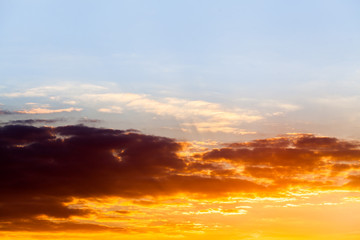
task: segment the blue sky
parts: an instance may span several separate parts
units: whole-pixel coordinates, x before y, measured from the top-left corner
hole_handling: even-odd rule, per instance
[[[266,136],[294,131],[302,131],[344,137],[359,138],[360,131],[355,124],[360,118],[355,111],[360,104],[358,93],[360,89],[359,79],[360,5],[359,1],[81,1],[1,0],[0,5],[0,101],[3,110],[20,111],[31,108],[63,109],[70,108],[64,102],[72,102],[71,107],[80,109],[73,118],[91,118],[104,120],[103,124],[115,127],[134,127],[151,133],[158,131],[159,125],[168,129],[177,129],[174,133],[164,132],[165,135],[177,136],[181,132],[183,138],[193,136],[201,128],[194,123],[218,121],[210,117],[196,113],[204,107],[190,108],[185,102],[193,106],[195,101],[211,102],[212,115],[222,112],[238,114],[235,120],[228,118],[226,134],[237,129]],[[149,103],[109,102],[91,101],[82,94],[138,94],[157,105],[157,109],[147,107]],[[169,114],[158,111],[159,103],[166,103]],[[187,106],[190,110],[182,116],[174,113]],[[24,115],[2,116],[5,120],[27,117]],[[99,114],[99,109],[111,109],[115,114]],[[56,116],[49,114],[39,114],[35,118],[51,118]],[[244,114],[258,120],[239,120]],[[32,92],[41,90],[43,94],[25,94],[30,88]],[[180,101],[170,105],[168,98],[174,98]],[[70,112],[56,113],[66,118]],[[206,134],[204,129],[205,138],[215,137]],[[16,98],[10,93],[19,93]],[[53,92],[47,92],[51,86]],[[55,86],[60,88],[54,92]],[[257,137],[250,134],[249,138]]]

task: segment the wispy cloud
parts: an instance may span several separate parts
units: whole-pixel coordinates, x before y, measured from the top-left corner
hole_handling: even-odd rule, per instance
[[[102,108],[98,109],[99,112],[110,113],[122,113],[123,111],[123,109],[121,107],[117,106],[111,106],[107,108]]]
[[[17,111],[17,113],[26,114],[47,114],[56,113],[67,112],[82,111],[82,108],[78,108],[70,107],[72,108],[57,109],[39,108],[35,108],[27,110],[23,110]]]
[[[269,117],[283,115],[289,112],[300,110],[300,106],[290,103],[273,100],[266,100],[246,99],[243,104],[238,107],[209,101],[177,98],[171,97],[158,97],[151,95],[126,92],[117,92],[112,89],[98,85],[65,83],[60,86],[44,86],[17,92],[3,94],[3,96],[10,98],[31,97],[40,97],[39,101],[43,103],[56,103],[64,105],[61,110],[51,110],[49,105],[39,105],[30,110],[22,110],[17,112],[30,114],[75,111],[82,109],[87,109],[95,110],[102,113],[125,114],[136,112],[149,114],[148,118],[161,117],[165,122],[172,118],[183,132],[201,132],[214,133],[219,132],[233,134],[256,134],[256,129],[245,129],[245,124],[254,123]],[[70,104],[73,108],[66,108]]]
[[[255,111],[237,108],[235,109],[228,109],[220,104],[197,100],[187,100],[175,98],[151,98],[150,96],[130,93],[106,93],[102,94],[86,94],[79,97],[83,100],[113,104],[113,106],[97,109],[101,112],[108,112],[119,113],[123,112],[123,108],[140,112],[150,113],[161,116],[170,116],[174,117],[182,122],[185,127],[194,127],[199,131],[240,133],[247,134],[247,131],[239,130],[233,125],[258,121],[263,118],[259,113]]]
[[[4,124],[21,124],[26,125],[43,124],[50,124],[62,121],[64,121],[64,119],[25,119],[23,120],[13,120],[6,123]]]
[[[71,83],[64,83],[60,85],[48,86],[44,86],[32,88],[23,91],[19,91],[10,93],[5,93],[1,94],[1,96],[13,98],[24,97],[49,97],[55,94],[56,96],[60,93],[63,93],[65,97],[66,96],[70,94],[76,94],[80,92],[89,91],[94,91],[103,90],[107,88],[101,86],[90,84],[80,84],[76,85]]]

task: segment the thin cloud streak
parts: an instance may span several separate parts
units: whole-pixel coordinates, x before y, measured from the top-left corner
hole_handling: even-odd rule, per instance
[[[63,121],[65,121],[65,119],[26,119],[22,120],[13,120],[5,123],[3,124],[9,125],[13,125],[17,124],[22,125],[27,125],[44,124],[51,124]]]
[[[71,112],[78,112],[83,110],[82,108],[78,108],[70,107],[71,108],[57,109],[39,108],[35,108],[27,110],[16,111],[17,113],[26,114],[50,114],[54,113]]]

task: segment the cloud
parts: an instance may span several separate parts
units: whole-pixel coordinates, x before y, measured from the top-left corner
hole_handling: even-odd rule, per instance
[[[89,227],[72,221],[76,216],[86,218],[93,215],[97,215],[99,211],[89,205],[71,204],[74,199],[99,199],[111,197],[127,199],[131,202],[141,202],[148,198],[152,199],[173,197],[179,194],[185,195],[187,199],[227,197],[240,194],[262,194],[270,197],[280,193],[284,194],[293,188],[320,189],[358,189],[360,185],[359,177],[353,171],[357,171],[360,159],[359,142],[341,140],[334,138],[316,136],[308,134],[301,134],[229,144],[217,149],[204,149],[200,152],[189,153],[185,158],[182,152],[192,145],[178,142],[173,139],[157,136],[146,135],[133,130],[119,130],[72,125],[57,127],[37,127],[26,125],[7,125],[0,128],[0,186],[1,190],[0,201],[0,227],[8,230],[12,228],[17,230],[42,223],[38,229],[62,229],[65,225],[58,224],[50,219],[60,220],[78,229]],[[221,211],[217,208],[216,212],[224,215],[244,214],[244,211],[227,210]],[[43,215],[47,221],[37,222]],[[341,174],[332,174],[333,170]],[[100,227],[99,230],[107,230]]]
[[[82,118],[77,121],[81,124],[91,124],[98,123],[102,122],[102,120],[96,119],[92,119],[85,117]]]
[[[1,110],[0,111],[0,115],[8,115],[17,114],[19,113],[15,111]]]
[[[72,112],[77,111],[75,112],[82,111],[82,108],[77,108],[71,107],[69,108],[60,109],[56,109],[38,108],[33,108],[33,109],[17,111],[18,113],[25,114],[48,114],[55,113],[68,112]]]
[[[356,141],[347,141],[329,137],[319,137],[309,134],[300,134],[268,139],[255,140],[250,142],[229,144],[227,147],[216,149],[203,153],[202,158],[205,162],[213,163],[220,162],[226,162],[231,165],[243,168],[242,174],[250,176],[256,179],[263,178],[271,180],[273,184],[280,186],[295,185],[320,186],[320,185],[338,187],[345,179],[340,180],[333,177],[342,172],[346,174],[350,174],[352,170],[357,170],[360,163],[360,143]]]
[[[180,193],[211,195],[216,196],[230,192],[249,192],[262,190],[264,187],[244,179],[224,178],[186,174],[187,163],[185,159],[179,157],[177,153],[181,150],[182,145],[168,138],[145,135],[137,132],[85,127],[80,125],[57,127],[36,127],[24,125],[9,125],[0,128],[0,184],[2,191],[0,199],[0,216],[1,220],[33,219],[43,215],[55,218],[69,218],[73,216],[85,216],[91,213],[90,209],[69,208],[66,204],[73,198],[98,198],[112,196],[127,198],[140,198],[146,196],[168,196]]]
[[[28,110],[17,111],[20,113],[31,114],[40,114],[71,111],[77,111],[82,108],[76,108],[77,103],[83,108],[94,108],[103,113],[125,113],[131,111],[146,113],[163,117],[173,117],[179,122],[183,129],[192,129],[193,131],[208,132],[221,132],[233,134],[254,134],[257,132],[242,129],[238,129],[240,124],[255,122],[261,120],[264,116],[257,111],[243,108],[226,107],[221,104],[200,100],[191,100],[169,97],[156,97],[144,94],[109,92],[108,88],[100,86],[88,84],[79,84],[75,87],[73,83],[65,83],[61,85],[45,86],[38,87],[16,92],[2,94],[2,96],[10,98],[23,98],[34,97],[39,98],[43,101],[57,101],[59,104],[74,105],[74,108],[67,108],[52,110],[47,107],[41,106]]]
[[[62,121],[64,121],[64,119],[27,119],[23,120],[13,120],[6,123],[4,124],[11,125],[17,124],[24,125],[22,124],[26,125],[43,124],[50,124]]]
[[[120,107],[116,106],[111,106],[107,108],[102,108],[98,109],[99,112],[110,113],[122,113],[123,111],[124,110]]]
[[[78,103],[75,101],[69,100],[67,101],[63,101],[64,104],[72,105],[76,105]]]
[[[247,213],[247,210],[241,209],[223,209],[220,208],[216,209],[206,209],[195,212],[189,212],[183,213],[187,215],[192,214],[200,215],[207,214],[214,214],[231,215],[242,215]]]
[[[60,85],[48,86],[44,86],[33,88],[28,89],[24,91],[21,91],[9,93],[5,93],[0,96],[2,96],[11,98],[26,97],[48,97],[54,95],[59,95],[59,93],[64,93],[61,95],[76,94],[77,94],[88,91],[97,91],[106,89],[107,88],[101,86],[90,84],[79,84],[75,87],[73,83],[63,83]]]
[[[25,110],[13,111],[4,110],[0,110],[0,115],[4,115],[21,114],[47,114],[56,113],[67,112],[82,111],[82,108],[74,108],[74,107],[59,109],[49,109],[45,107],[38,107],[36,108],[29,109]],[[29,104],[31,105],[35,104],[33,103]]]
[[[220,104],[197,100],[187,100],[175,98],[160,98],[154,99],[146,95],[141,94],[123,93],[104,93],[100,94],[85,94],[79,97],[83,100],[113,104],[111,106],[98,109],[99,112],[118,113],[122,113],[123,109],[134,110],[140,112],[145,112],[162,116],[172,116],[184,123],[182,125],[186,127],[195,127],[198,131],[205,132],[221,132],[243,134],[254,134],[254,132],[237,129],[234,125],[253,122],[263,119],[263,117],[255,111],[240,109],[227,109]]]
[[[360,189],[360,175],[358,171],[358,174],[354,175],[352,175],[348,176],[349,181],[350,180],[346,185],[347,187],[354,188],[358,190]]]

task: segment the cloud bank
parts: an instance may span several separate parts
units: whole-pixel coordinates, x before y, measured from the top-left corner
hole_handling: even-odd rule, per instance
[[[89,216],[96,213],[95,209],[80,207],[69,207],[69,203],[75,199],[99,199],[109,197],[115,197],[142,201],[143,197],[168,197],[183,194],[190,198],[213,198],[243,194],[263,194],[271,196],[298,188],[331,190],[360,189],[360,144],[356,142],[316,136],[308,134],[298,134],[269,139],[263,139],[241,143],[235,143],[216,149],[204,150],[194,153],[188,153],[186,157],[182,154],[189,145],[164,137],[147,135],[131,130],[119,130],[89,127],[81,125],[74,125],[58,127],[37,127],[26,125],[8,125],[0,128],[0,184],[2,191],[0,198],[0,230],[23,230],[27,228],[42,229],[60,229],[64,227],[49,220],[38,219],[42,216],[58,219],[67,219],[66,223],[76,229],[91,227],[91,225],[84,225],[70,221],[73,216]]]

